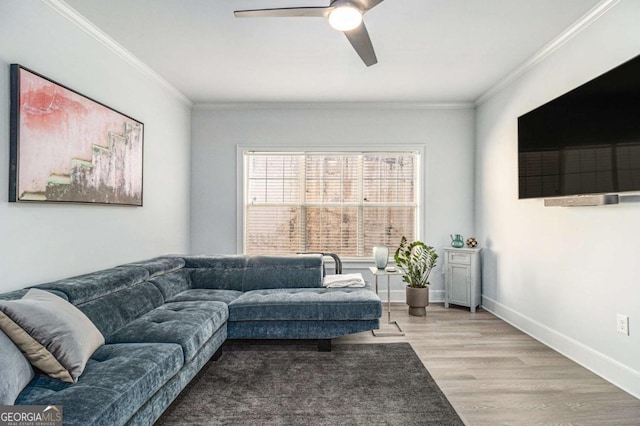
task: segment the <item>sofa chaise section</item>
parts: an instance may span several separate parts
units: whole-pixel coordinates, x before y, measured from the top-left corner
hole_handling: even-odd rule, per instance
[[[380,298],[370,289],[353,288],[303,288],[301,289],[270,289],[248,291],[229,304],[230,313],[228,327],[229,338],[242,339],[330,339],[344,335],[378,328],[381,311]]]
[[[277,256],[184,256],[186,270],[191,270],[191,277],[184,282],[180,289],[176,286],[171,287],[176,293],[169,296],[169,300],[196,300],[209,293],[212,298],[225,301],[229,307],[228,337],[234,339],[314,339],[325,340],[344,335],[378,328],[381,315],[381,301],[369,284],[364,288],[326,288],[322,286],[324,269],[323,258],[320,254]]]

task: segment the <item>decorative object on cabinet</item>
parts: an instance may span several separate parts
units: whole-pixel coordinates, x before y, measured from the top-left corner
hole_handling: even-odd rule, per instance
[[[143,124],[138,121],[43,76],[17,64],[12,64],[10,69],[11,89],[10,130],[10,179],[9,202],[38,201],[112,204],[142,206],[143,178]]]
[[[377,245],[373,247],[373,255],[377,269],[385,269],[388,263],[389,255],[389,248],[384,245]]]
[[[466,240],[466,244],[468,248],[476,248],[478,244],[476,238],[472,237],[471,237]]]
[[[445,260],[443,272],[445,276],[445,308],[448,308],[450,304],[469,307],[471,312],[476,312],[476,307],[480,305],[481,293],[481,274],[480,255],[481,249],[477,248],[444,248]]]
[[[405,236],[403,236],[400,244],[394,255],[394,260],[403,273],[402,280],[407,283],[406,301],[409,306],[409,314],[416,316],[426,316],[426,311],[425,307],[429,304],[429,275],[437,263],[438,255],[435,249],[421,241],[415,241],[409,244]]]
[[[455,234],[455,237],[454,235],[450,235],[452,242],[451,241],[451,246],[457,248],[462,248],[464,245],[463,238],[461,234]]]

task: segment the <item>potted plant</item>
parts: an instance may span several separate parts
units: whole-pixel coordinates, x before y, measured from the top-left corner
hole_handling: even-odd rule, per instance
[[[435,249],[421,241],[415,241],[409,244],[407,240],[403,235],[400,245],[394,254],[394,259],[398,267],[402,269],[403,275],[402,280],[407,283],[406,292],[406,301],[409,306],[409,314],[416,316],[426,316],[426,311],[425,307],[429,304],[429,276],[433,268],[436,266],[438,255]]]

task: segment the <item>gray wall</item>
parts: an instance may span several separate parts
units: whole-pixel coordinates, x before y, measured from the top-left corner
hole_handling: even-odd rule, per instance
[[[624,0],[508,87],[480,106],[477,113],[476,216],[480,244],[484,247],[484,305],[517,326],[634,394],[640,396],[640,268],[637,243],[640,238],[640,203],[625,203],[614,206],[574,208],[544,208],[542,200],[518,200],[517,169],[517,117],[616,66],[640,53],[640,1]],[[616,313],[629,315],[631,336],[626,336],[616,332]]]
[[[170,252],[187,252],[189,244],[189,179],[190,107],[157,82],[145,75],[74,24],[40,1],[1,1],[0,6],[0,131],[3,142],[0,156],[0,292],[91,271]],[[8,203],[9,123],[9,63],[19,63],[145,123],[144,168],[144,207],[126,207],[87,205],[55,205],[39,203]]]
[[[473,234],[473,151],[474,110],[470,108],[414,108],[392,109],[377,105],[363,108],[328,105],[304,106],[267,105],[258,108],[240,107],[223,109],[195,108],[192,114],[192,154],[191,251],[195,253],[234,253],[237,249],[236,233],[237,205],[236,177],[237,173],[236,146],[275,146],[302,149],[306,146],[328,146],[355,145],[372,147],[399,144],[421,144],[426,146],[426,199],[424,240],[440,250],[450,242],[449,233]],[[432,295],[434,299],[442,299],[441,261],[433,275]],[[404,291],[399,281],[394,283],[392,299],[404,300]],[[361,268],[367,265],[350,265]]]

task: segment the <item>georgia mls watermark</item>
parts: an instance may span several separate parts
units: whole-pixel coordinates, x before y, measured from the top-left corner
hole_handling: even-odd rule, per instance
[[[62,405],[20,405],[6,406],[2,405],[0,408],[0,426],[63,426],[63,421]]]

